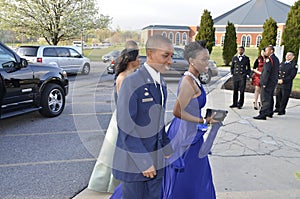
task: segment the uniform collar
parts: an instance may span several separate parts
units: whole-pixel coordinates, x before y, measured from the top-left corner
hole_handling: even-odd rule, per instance
[[[158,82],[158,83],[162,82],[160,80],[160,72],[157,72],[156,70],[146,63],[144,63],[144,65],[147,70],[152,78],[154,82]]]

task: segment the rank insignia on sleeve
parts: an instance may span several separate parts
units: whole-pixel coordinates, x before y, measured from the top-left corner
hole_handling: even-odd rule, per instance
[[[295,65],[295,68],[298,68],[298,65]]]

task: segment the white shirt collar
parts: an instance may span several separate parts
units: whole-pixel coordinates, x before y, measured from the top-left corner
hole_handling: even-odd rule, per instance
[[[146,63],[144,63],[145,68],[146,68],[150,75],[153,79],[154,82],[158,82],[158,83],[162,82],[160,80],[160,72],[158,72],[149,65]]]

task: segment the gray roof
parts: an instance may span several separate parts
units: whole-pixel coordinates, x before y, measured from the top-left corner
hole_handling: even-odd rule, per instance
[[[188,26],[184,26],[168,25],[150,25],[148,26],[143,28],[142,30],[149,29],[164,30],[168,29],[171,30],[185,30],[189,31],[190,29],[190,27]]]
[[[271,17],[278,23],[285,23],[287,18],[288,13],[290,10],[290,6],[276,0],[251,0],[247,2],[214,19],[214,25],[227,25],[228,21],[234,24],[241,25],[263,25],[265,21]]]

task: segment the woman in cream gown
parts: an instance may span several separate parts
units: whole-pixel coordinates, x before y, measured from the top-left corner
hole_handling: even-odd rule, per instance
[[[116,109],[113,114],[106,133],[100,153],[95,165],[87,188],[99,192],[108,192],[113,193],[114,189],[120,182],[114,178],[112,174],[112,165],[115,149],[116,141],[118,133],[116,118]],[[119,62],[116,68],[116,76],[115,87],[116,95],[115,100],[117,100],[117,94],[125,77],[136,70],[140,66],[140,62],[138,54],[138,49],[137,44],[133,41],[128,41],[126,44],[126,48],[122,51],[121,56],[118,58]]]

